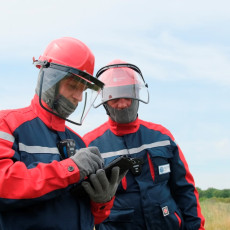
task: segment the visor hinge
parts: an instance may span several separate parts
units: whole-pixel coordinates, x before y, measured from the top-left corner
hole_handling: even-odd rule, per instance
[[[45,60],[44,62],[43,60],[41,65],[46,68],[47,68],[51,65],[50,64],[49,62]]]
[[[46,61],[48,60],[40,61],[42,60],[36,60],[33,56],[33,64],[38,67],[40,66],[41,67],[48,68],[50,66],[50,62]]]

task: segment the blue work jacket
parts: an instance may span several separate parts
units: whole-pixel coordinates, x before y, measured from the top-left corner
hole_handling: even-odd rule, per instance
[[[105,160],[105,166],[113,160],[122,155],[137,159],[140,163],[130,170],[122,181],[117,190],[114,205],[108,218],[102,223],[96,226],[98,230],[113,230],[117,229],[122,230],[175,230],[184,229],[193,230],[204,229],[204,219],[201,213],[197,191],[195,187],[194,181],[182,152],[178,145],[176,144],[172,135],[167,129],[160,125],[144,121],[137,118],[134,122],[127,124],[119,124],[109,119],[109,121],[87,134],[83,138],[88,146],[98,146],[102,156]],[[132,173],[133,170],[138,168],[140,173]]]
[[[98,204],[86,199],[82,200],[75,196],[71,195],[70,189],[79,183],[80,173],[76,164],[69,158],[62,160],[57,145],[59,141],[67,139],[73,139],[76,145],[76,149],[84,148],[85,144],[81,137],[65,125],[65,120],[49,113],[40,107],[37,94],[35,96],[30,106],[20,109],[0,111],[0,230],[40,230],[44,229],[67,230],[87,230],[93,229],[94,221],[97,223],[108,216],[107,209],[109,202],[105,204]]]

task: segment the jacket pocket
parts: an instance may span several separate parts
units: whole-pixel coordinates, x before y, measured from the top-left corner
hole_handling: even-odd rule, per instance
[[[134,209],[130,208],[130,209],[125,208],[127,209],[112,209],[110,214],[109,217],[103,222],[132,222],[133,220],[134,213]]]
[[[171,149],[167,147],[158,147],[160,148],[148,149],[147,152],[148,156],[149,164],[151,175],[155,182],[156,183],[166,182],[169,180],[171,169],[170,165],[173,155]]]
[[[183,229],[184,222],[180,211],[173,200],[170,201],[166,202],[165,202],[160,205],[162,211],[162,215],[164,220],[164,224],[167,229],[178,230],[176,229],[180,230]]]
[[[108,218],[102,223],[97,226],[96,227],[97,230],[113,230],[117,229],[124,230],[134,230],[135,228],[133,227],[134,209],[130,208],[132,209],[112,209],[110,214]]]

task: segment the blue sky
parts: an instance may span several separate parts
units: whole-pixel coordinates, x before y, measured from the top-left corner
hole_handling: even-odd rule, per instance
[[[150,101],[149,105],[141,104],[139,112],[139,118],[161,124],[170,130],[183,151],[197,186],[203,189],[213,187],[221,189],[230,187],[230,125],[230,29],[230,3],[226,0],[216,1],[212,0],[194,1],[176,0],[172,1],[138,0],[118,0],[114,1],[100,0],[75,1],[77,0],[22,1],[12,0],[1,3],[0,26],[1,24],[0,49],[0,109],[7,109],[23,107],[29,105],[34,93],[37,79],[38,71],[32,64],[32,57],[38,58],[51,40],[65,36],[70,36],[80,39],[90,47],[96,57],[95,72],[101,67],[114,59],[121,59],[136,65],[140,68],[149,86],[150,96]],[[70,125],[75,131],[82,135],[108,119],[102,107],[90,111],[81,127]]]

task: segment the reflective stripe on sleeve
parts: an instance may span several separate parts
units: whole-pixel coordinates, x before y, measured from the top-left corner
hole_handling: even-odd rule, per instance
[[[19,144],[19,149],[20,151],[24,151],[28,153],[46,153],[55,154],[59,154],[58,148],[56,147],[50,147],[34,146],[30,146],[20,143]]]
[[[170,145],[170,141],[168,140],[164,140],[166,141],[162,141],[154,142],[149,144],[145,144],[141,146],[136,148],[126,149],[121,150],[112,152],[101,153],[101,156],[104,158],[106,158],[120,155],[133,154],[137,153],[146,149],[154,148],[157,147]]]
[[[0,132],[0,138],[5,140],[8,141],[12,142],[13,143],[15,139],[14,136],[8,133],[1,131]]]

